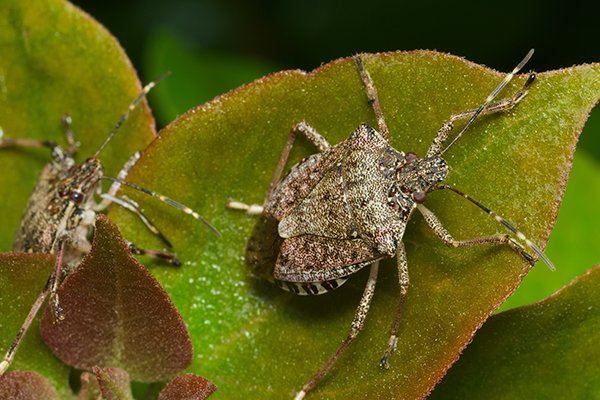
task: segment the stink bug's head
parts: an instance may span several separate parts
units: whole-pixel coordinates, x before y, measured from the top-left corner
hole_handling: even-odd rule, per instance
[[[396,170],[396,181],[401,193],[406,197],[410,197],[411,200],[416,203],[423,203],[426,199],[426,193],[430,191],[437,184],[445,180],[448,172],[448,167],[446,162],[440,157],[434,157],[421,159],[414,153],[407,153],[405,157],[405,163]]]
[[[98,160],[94,158],[90,158],[80,165],[73,165],[66,174],[57,178],[58,180],[55,184],[56,189],[65,206],[70,203],[77,207],[87,202],[93,195],[96,190],[103,175],[104,171],[102,166]]]

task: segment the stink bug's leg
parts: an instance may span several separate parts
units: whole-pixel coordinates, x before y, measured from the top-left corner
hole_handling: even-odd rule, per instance
[[[487,244],[495,245],[504,244],[509,245],[514,251],[518,253],[527,261],[532,264],[536,261],[531,255],[527,253],[522,245],[517,242],[507,234],[500,234],[476,238],[468,240],[456,240],[444,227],[435,214],[421,204],[418,204],[417,207],[424,217],[425,220],[440,239],[449,247],[466,247]]]
[[[64,241],[59,241],[58,245],[59,249],[58,255],[56,258],[54,268],[52,274],[50,278],[51,282],[50,287],[50,300],[49,300],[53,315],[56,321],[60,321],[64,319],[63,311],[60,305],[58,296],[57,291],[61,280],[63,263]]]
[[[318,372],[305,384],[300,392],[296,395],[295,400],[300,400],[320,382],[346,350],[362,329],[363,328],[365,319],[370,307],[376,284],[379,266],[379,261],[375,261],[371,266],[369,277],[359,305],[357,309],[351,325],[351,330],[348,336],[334,354],[328,360]]]
[[[381,108],[376,89],[373,83],[371,76],[365,68],[361,56],[357,54],[354,58],[355,63],[366,90],[368,99],[368,104],[373,110],[376,117],[380,133],[386,140],[390,140],[390,134]]]
[[[127,178],[128,174],[133,167],[141,156],[141,151],[136,152],[128,159],[119,172],[117,176],[117,180],[113,181],[107,193],[106,192],[107,196],[103,196],[103,194],[99,193],[100,196],[103,197],[102,201],[94,207],[94,211],[101,211],[107,208],[113,200],[121,186],[121,181],[123,181]],[[101,190],[100,186],[98,190]]]
[[[388,360],[391,354],[396,348],[398,337],[398,333],[400,326],[400,322],[409,286],[409,279],[408,266],[404,244],[400,240],[397,251],[397,262],[400,291],[400,296],[395,315],[390,332],[390,336],[387,348],[380,362],[380,367],[385,369],[389,368]]]
[[[138,217],[154,235],[156,235],[167,247],[172,248],[172,244],[156,226],[143,212],[140,208],[138,204],[132,200],[125,197],[118,197],[112,196],[107,193],[102,193],[100,196],[105,200],[110,200],[110,202],[115,203],[137,215]]]
[[[69,146],[66,151],[68,155],[72,157],[76,153],[79,148],[79,143],[76,141],[74,133],[71,127],[72,123],[72,118],[68,115],[64,115],[62,119],[63,127],[66,140]]]
[[[265,202],[270,198],[280,180],[295,140],[298,133],[302,133],[309,141],[315,145],[321,153],[330,147],[328,141],[311,126],[305,122],[300,122],[292,127],[288,135],[288,138],[284,147],[270,185],[265,198]],[[227,208],[243,211],[250,215],[258,215],[262,214],[263,209],[261,205],[251,204],[250,205],[229,199],[226,205]]]
[[[523,85],[512,97],[488,104],[484,104],[484,108],[480,109],[481,108],[466,111],[452,115],[447,121],[443,123],[427,152],[426,158],[433,157],[441,155],[443,146],[454,126],[454,122],[458,120],[471,118],[476,115],[486,115],[509,111],[515,107],[528,93],[528,87],[532,84],[535,79],[536,75],[531,73]]]
[[[0,363],[0,377],[4,374],[9,367],[13,360],[17,350],[21,343],[24,337],[44,302],[55,282],[60,279],[59,275],[60,271],[57,267],[62,264],[63,253],[64,247],[62,243],[59,246],[59,251],[52,272],[43,289],[32,306],[24,322],[10,346],[2,361]]]
[[[290,153],[298,133],[302,133],[310,141],[315,145],[320,152],[322,152],[331,146],[330,145],[327,140],[312,127],[305,122],[300,122],[292,127],[288,135],[288,138],[284,147],[267,193],[266,199],[270,198],[274,190],[279,182]]]
[[[6,372],[13,360],[16,352],[30,326],[44,302],[50,290],[52,276],[47,281],[42,292],[38,296],[31,308],[24,322],[10,346],[2,361],[0,363],[0,377]]]
[[[227,200],[226,207],[228,208],[241,211],[245,211],[249,215],[259,215],[263,213],[264,207],[260,205],[254,204],[248,204],[237,201],[230,199]]]
[[[174,254],[155,250],[142,249],[138,247],[129,241],[128,246],[129,250],[132,254],[136,255],[149,256],[158,258],[166,261],[171,264],[175,266],[181,266],[182,264],[181,262]]]
[[[488,214],[510,231],[517,236],[518,239],[522,241],[540,257],[546,264],[553,272],[555,268],[553,264],[537,245],[532,242],[521,232],[506,220],[492,211],[492,210],[482,204],[465,193],[446,184],[438,184],[435,189],[446,189],[465,198]],[[536,261],[531,256],[524,252],[522,246],[511,239],[512,242],[511,247],[515,248],[515,250],[520,252],[522,256],[532,263]],[[517,246],[522,250],[516,250],[515,246]]]
[[[133,154],[122,167],[117,176],[117,180],[113,181],[107,193],[101,193],[101,186],[98,187],[98,193],[102,200],[102,201],[93,207],[94,211],[100,211],[105,209],[112,203],[118,204],[124,208],[135,213],[151,232],[159,238],[167,247],[171,248],[172,244],[142,211],[137,203],[132,200],[125,197],[126,196],[117,197],[116,194],[121,187],[123,182],[127,177],[127,175],[141,156],[141,152],[139,151]]]

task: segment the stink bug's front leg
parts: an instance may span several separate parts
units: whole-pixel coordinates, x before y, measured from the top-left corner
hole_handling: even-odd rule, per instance
[[[443,123],[427,152],[426,157],[432,157],[439,156],[445,152],[462,134],[474,119],[477,115],[486,115],[510,111],[527,95],[529,86],[534,82],[536,75],[531,73],[523,85],[512,97],[495,102],[491,102],[493,98],[491,96],[496,90],[490,94],[486,100],[479,108],[458,113],[451,116],[447,121]],[[463,119],[469,119],[468,123],[446,148],[442,148],[454,126],[454,122]],[[509,74],[498,87],[501,88],[511,80],[513,75]]]

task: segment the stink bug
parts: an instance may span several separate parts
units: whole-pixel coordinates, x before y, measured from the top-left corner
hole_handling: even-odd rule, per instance
[[[508,98],[494,102],[495,97],[534,54],[532,49],[489,95],[478,108],[453,115],[442,125],[424,157],[394,149],[389,143],[390,135],[377,95],[377,91],[360,55],[354,58],[358,74],[366,90],[367,102],[376,116],[378,131],[363,123],[345,141],[332,145],[305,121],[295,125],[290,132],[263,205],[250,205],[230,200],[228,207],[260,216],[246,248],[246,261],[254,274],[266,278],[284,289],[300,295],[315,295],[325,293],[342,285],[352,274],[369,265],[370,274],[348,335],[339,348],[307,382],[295,398],[301,399],[320,382],[361,331],[373,296],[380,260],[396,256],[400,287],[400,295],[387,347],[380,362],[382,368],[389,368],[388,360],[396,345],[401,316],[409,285],[408,264],[402,240],[407,223],[413,212],[418,210],[436,235],[449,247],[462,247],[478,245],[507,245],[531,264],[537,259],[525,250],[530,249],[552,269],[553,265],[537,246],[511,224],[468,195],[444,183],[448,173],[448,165],[442,157],[462,135],[478,116],[509,111],[521,102],[535,79],[535,74],[531,73],[521,89]],[[445,228],[435,214],[423,205],[430,192],[446,189],[465,198],[494,218],[515,235],[501,234],[457,241]],[[300,133],[320,150],[296,166],[281,180],[283,170],[296,137]],[[456,120],[467,120],[465,126],[450,142],[446,143]]]
[[[125,181],[128,173],[140,157],[141,152],[136,152],[124,165],[116,178],[105,175],[103,166],[97,158],[127,119],[130,113],[156,84],[158,80],[148,84],[132,103],[105,140],[95,153],[81,164],[76,164],[73,157],[78,147],[71,129],[71,119],[67,116],[63,118],[66,139],[69,146],[65,150],[54,142],[22,138],[6,138],[0,133],[0,147],[45,147],[51,150],[52,160],[44,167],[22,218],[13,246],[14,252],[34,252],[54,254],[56,259],[52,272],[44,288],[33,305],[24,323],[0,364],[0,376],[7,370],[24,335],[49,294],[53,315],[58,322],[65,318],[56,292],[62,279],[78,265],[84,255],[88,253],[91,246],[90,237],[93,232],[96,212],[106,209],[111,203],[115,203],[135,213],[154,235],[155,233],[169,249],[173,246],[143,212],[137,203],[126,197],[117,195],[118,190],[124,185],[148,194],[179,209],[205,224],[210,230],[219,235],[218,231],[196,212],[189,208],[160,194]],[[168,252],[141,249],[130,242],[129,249],[133,254],[155,256],[177,266],[182,264],[173,254]],[[102,192],[101,179],[113,181],[107,193]],[[97,202],[95,196],[102,200]]]

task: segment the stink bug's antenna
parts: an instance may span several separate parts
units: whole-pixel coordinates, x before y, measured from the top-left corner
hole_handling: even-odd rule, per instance
[[[150,190],[125,181],[121,179],[107,176],[102,176],[102,179],[106,179],[127,186],[156,198],[179,209],[185,213],[190,215],[194,218],[202,223],[212,231],[216,236],[220,238],[221,236],[220,232],[214,227],[205,219],[201,216],[195,211],[190,208],[167,197]]]
[[[555,271],[555,267],[546,255],[542,251],[539,247],[529,240],[526,236],[507,221],[479,202],[463,192],[446,184],[441,184],[436,187],[438,189],[447,189],[461,196],[462,196],[481,209],[513,233],[538,255],[546,264],[551,271]]]
[[[121,118],[106,139],[94,154],[92,158],[97,158],[101,152],[112,139],[123,124],[127,119],[131,111],[141,102],[151,89],[155,87],[158,83],[166,78],[170,75],[170,72],[166,72],[150,83],[149,83],[143,88],[141,93],[135,98]]]
[[[517,72],[522,69],[529,60],[534,53],[534,49],[531,49],[524,58],[504,79],[488,96],[484,102],[477,108],[475,112],[463,128],[449,144],[440,154],[441,155],[445,153],[462,135],[472,123],[481,113],[492,101],[498,94],[512,79]],[[529,81],[524,85],[527,86]],[[530,80],[533,80],[530,75]]]

